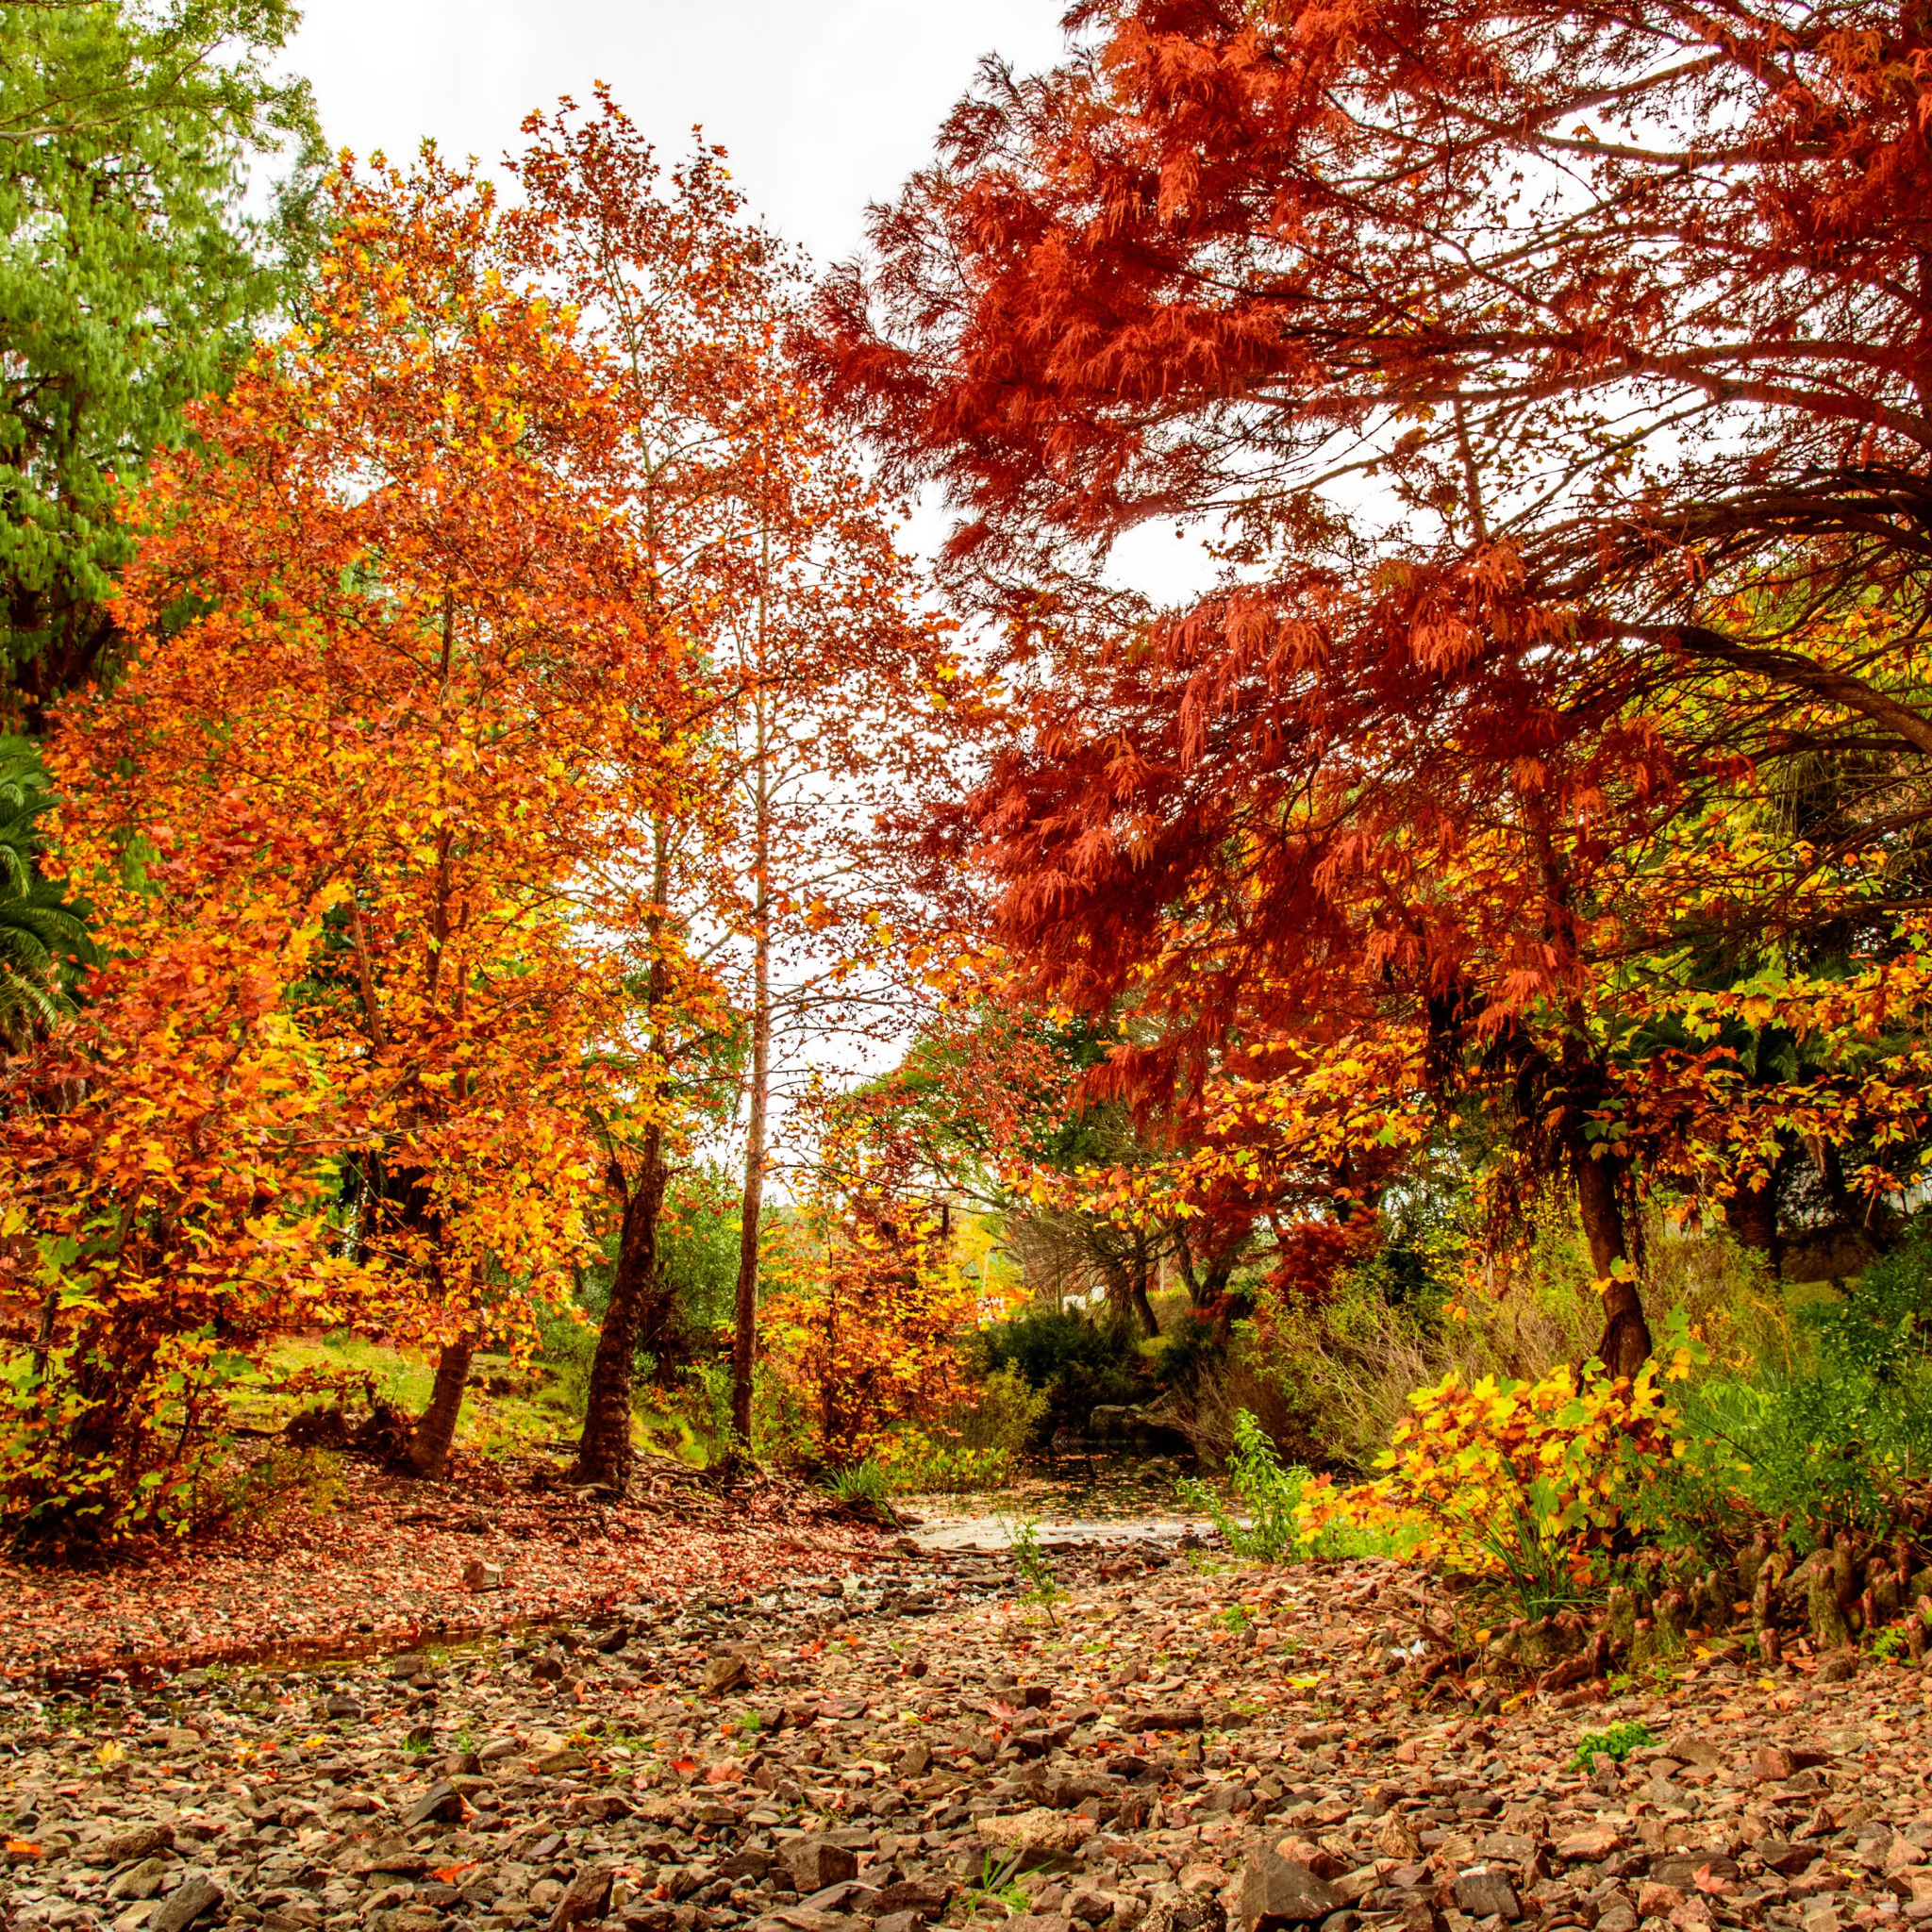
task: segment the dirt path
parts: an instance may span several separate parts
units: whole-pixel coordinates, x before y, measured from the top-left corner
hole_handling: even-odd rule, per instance
[[[1022,1602],[1009,1557],[892,1549],[850,1575],[803,1557],[760,1595],[718,1583],[639,1599],[558,1636],[341,1667],[198,1672],[146,1689],[54,1700],[16,1686],[6,1701],[7,1923],[158,1932],[225,1924],[386,1932],[603,1924],[635,1932],[891,1932],[1018,1917],[1018,1932],[1251,1931],[1497,1932],[1509,1924],[1674,1932],[1766,1924],[1807,1932],[1932,1919],[1925,1679],[1898,1666],[1869,1663],[1849,1682],[1820,1686],[1792,1667],[1760,1679],[1735,1661],[1693,1661],[1673,1682],[1609,1698],[1596,1686],[1475,1720],[1460,1694],[1404,1673],[1420,1580],[1388,1565],[1204,1568],[1149,1544],[1058,1557],[1060,1601]],[[1573,1766],[1582,1731],[1641,1724],[1656,1741],[1587,1776]]]

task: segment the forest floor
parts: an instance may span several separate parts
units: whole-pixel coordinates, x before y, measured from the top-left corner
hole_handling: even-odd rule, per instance
[[[1402,1663],[1435,1586],[1386,1561],[1262,1569],[1158,1541],[1046,1549],[1058,1593],[1028,1591],[1009,1552],[940,1550],[834,1522],[767,1526],[747,1491],[701,1525],[695,1490],[619,1513],[525,1591],[525,1608],[554,1597],[564,1615],[470,1641],[378,1641],[375,1655],[302,1664],[266,1657],[166,1674],[141,1667],[95,1676],[16,1674],[0,1695],[0,1923],[154,1932],[238,1924],[278,1932],[597,1926],[625,1932],[886,1932],[1016,1920],[1008,1932],[1501,1932],[1509,1925],[1664,1932],[1766,1925],[1815,1932],[1932,1920],[1927,1678],[1874,1659],[1829,1685],[1791,1664],[1762,1676],[1733,1657],[1687,1657],[1645,1685],[1524,1694],[1481,1720],[1452,1680],[1421,1689]],[[444,1542],[412,1542],[425,1601],[399,1608],[360,1594],[375,1637],[459,1607],[440,1572],[477,1533],[443,1524]],[[184,1555],[138,1618],[113,1584],[121,1631],[170,1630],[245,1604],[183,1606],[204,1555]],[[1581,1738],[1624,1724],[1625,1760],[1577,1767]],[[8,1602],[8,1662],[35,1619]],[[292,1550],[281,1584],[298,1598],[309,1585]],[[435,1529],[393,1508],[383,1536]],[[614,1600],[599,1592],[628,1565],[636,1586]]]
[[[836,1573],[870,1557],[879,1533],[816,1491],[790,1482],[730,1483],[667,1457],[647,1457],[621,1506],[570,1487],[550,1459],[459,1457],[449,1480],[432,1485],[388,1474],[358,1457],[311,1453],[308,1487],[283,1493],[272,1510],[240,1517],[226,1530],[176,1546],[157,1542],[134,1561],[101,1570],[35,1568],[0,1557],[0,1679],[91,1680],[104,1671],[177,1669],[226,1660],[290,1661],[510,1631],[531,1622],[593,1615],[620,1599],[675,1598],[697,1587],[741,1594],[766,1590],[799,1568]],[[464,1581],[472,1560],[501,1572],[501,1583],[479,1591]]]

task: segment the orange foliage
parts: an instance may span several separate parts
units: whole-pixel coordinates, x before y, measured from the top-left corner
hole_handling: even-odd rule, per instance
[[[589,1050],[617,1024],[625,945],[649,913],[626,862],[625,817],[689,793],[694,755],[679,720],[686,655],[679,632],[651,621],[614,453],[625,429],[610,381],[578,340],[574,313],[512,286],[490,192],[429,158],[411,175],[342,170],[333,185],[335,241],[303,326],[256,356],[226,401],[201,413],[202,451],[169,458],[137,508],[145,540],[123,589],[121,622],[142,645],[117,685],[68,708],[54,746],[66,865],[94,899],[111,967],[87,1014],[20,1076],[41,1104],[8,1110],[0,1147],[7,1191],[31,1205],[39,1255],[10,1292],[40,1305],[40,1375],[24,1399],[42,1500],[127,1488],[148,1453],[142,1428],[191,1335],[245,1354],[273,1328],[312,1319],[425,1336],[516,1326],[584,1248],[584,1202],[602,1174],[585,1124],[601,1078]]]

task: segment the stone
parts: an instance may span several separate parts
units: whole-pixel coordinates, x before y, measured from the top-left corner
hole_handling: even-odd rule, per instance
[[[464,1799],[448,1782],[439,1781],[406,1811],[403,1818],[404,1828],[410,1829],[431,1821],[457,1822],[463,1816]]]
[[[589,1760],[581,1751],[573,1746],[563,1746],[540,1754],[532,1762],[532,1770],[541,1774],[553,1775],[587,1768]]]
[[[1318,1924],[1347,1903],[1329,1883],[1300,1863],[1292,1862],[1273,1849],[1264,1849],[1250,1857],[1240,1875],[1238,1919],[1244,1932],[1274,1932],[1277,1927]]]
[[[504,1566],[470,1557],[462,1563],[461,1575],[464,1588],[474,1593],[499,1590],[505,1588],[505,1574]]]
[[[943,1912],[952,1896],[953,1887],[943,1880],[928,1878],[906,1878],[892,1881],[879,1890],[874,1909],[886,1914],[901,1911],[910,1911],[923,1918],[934,1918]]]
[[[611,1867],[600,1864],[579,1868],[557,1903],[549,1920],[550,1932],[562,1932],[562,1928],[603,1919],[609,1903],[614,1874]]]
[[[1142,1932],[1225,1932],[1227,1915],[1219,1898],[1213,1893],[1205,1891],[1186,1894],[1156,1904],[1144,1921]]]
[[[829,1886],[857,1878],[858,1858],[852,1850],[823,1836],[801,1837],[782,1843],[778,1849],[778,1859],[791,1878],[795,1888],[803,1896],[815,1893]]]
[[[139,1901],[152,1898],[159,1891],[170,1868],[168,1858],[152,1856],[137,1862],[116,1875],[108,1888],[108,1898],[116,1901]]]
[[[1678,1906],[1684,1903],[1684,1893],[1676,1886],[1647,1879],[1638,1889],[1637,1910],[1641,1918],[1666,1917]]]
[[[204,1914],[217,1907],[224,1899],[223,1889],[205,1874],[197,1872],[187,1875],[180,1884],[155,1910],[147,1922],[148,1932],[183,1932]]]
[[[1063,1855],[1075,1851],[1096,1828],[1096,1821],[1078,1812],[1063,1812],[1037,1806],[1014,1815],[981,1818],[976,1824],[980,1837],[990,1844],[1028,1855]]]
[[[750,1675],[750,1668],[744,1657],[733,1655],[710,1659],[703,1673],[700,1683],[702,1693],[708,1696],[718,1696],[747,1682]]]
[[[1203,1724],[1203,1710],[1197,1706],[1149,1707],[1127,1713],[1123,1720],[1124,1728],[1131,1730],[1199,1730]]]
[[[1734,1885],[1741,1875],[1738,1862],[1719,1851],[1692,1852],[1671,1855],[1656,1859],[1651,1868],[1652,1879],[1688,1893],[1697,1889],[1700,1875]]]
[[[1453,1892],[1457,1909],[1478,1919],[1496,1915],[1512,1922],[1523,1915],[1515,1890],[1503,1874],[1481,1868],[1463,1873],[1454,1883]]]
[[[1856,1655],[1848,1650],[1840,1650],[1825,1657],[1815,1674],[1814,1681],[1823,1684],[1847,1682],[1857,1675],[1858,1666]]]
[[[1567,1835],[1553,1847],[1556,1857],[1569,1863],[1600,1862],[1624,1845],[1624,1835],[1613,1826],[1601,1824],[1584,1828]]]
[[[91,1862],[118,1865],[131,1859],[140,1859],[175,1845],[175,1831],[171,1824],[157,1822],[141,1824],[111,1836],[89,1854]]]
[[[1758,1745],[1753,1755],[1753,1766],[1758,1777],[1766,1781],[1780,1782],[1790,1778],[1798,1768],[1790,1751],[1781,1746],[1768,1742]]]

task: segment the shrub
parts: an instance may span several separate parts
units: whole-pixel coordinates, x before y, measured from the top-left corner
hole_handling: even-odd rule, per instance
[[[888,1503],[892,1485],[878,1462],[869,1459],[828,1473],[824,1480],[824,1488],[840,1501],[883,1507]]]
[[[974,1339],[974,1367],[983,1381],[1008,1370],[1046,1400],[1032,1431],[1036,1442],[1064,1425],[1081,1429],[1094,1406],[1131,1404],[1146,1391],[1148,1370],[1132,1333],[1121,1323],[1041,1307],[1027,1308],[1011,1320],[980,1329]]]
[[[1607,1557],[1619,1532],[1639,1533],[1659,1519],[1666,1492],[1659,1484],[1678,1455],[1672,1434],[1676,1413],[1665,1405],[1658,1383],[1687,1377],[1697,1355],[1682,1334],[1662,1361],[1653,1357],[1632,1381],[1612,1380],[1593,1362],[1581,1380],[1566,1366],[1532,1383],[1484,1378],[1471,1385],[1455,1372],[1412,1397],[1412,1411],[1377,1464],[1386,1473],[1374,1481],[1341,1492],[1324,1481],[1310,1484],[1301,1514],[1309,1528],[1350,1523],[1399,1539],[1414,1556],[1452,1571],[1502,1583],[1530,1616],[1582,1599],[1602,1580]]]
[[[1653,1746],[1658,1741],[1642,1721],[1621,1721],[1602,1731],[1583,1732],[1578,1740],[1573,1766],[1587,1773],[1593,1771],[1595,1758],[1601,1755],[1621,1765],[1634,1750]]]
[[[1907,1490],[1932,1469],[1932,1366],[1926,1357],[1932,1320],[1932,1234],[1922,1230],[1836,1296],[1805,1304],[1796,1312],[1800,1348],[1795,1362],[1764,1366],[1747,1375],[1712,1377],[1688,1391],[1681,1403],[1689,1450],[1672,1501],[1683,1533],[1722,1539],[1741,1511],[1782,1524],[1802,1554],[1843,1529],[1874,1531],[1898,1519]]]
[[[568,1309],[543,1312],[539,1317],[539,1357],[550,1368],[557,1381],[556,1399],[574,1424],[581,1424],[587,1411],[591,1370],[598,1341],[598,1332]]]
[[[1210,1485],[1186,1478],[1176,1487],[1182,1505],[1208,1515],[1235,1557],[1279,1563],[1299,1557],[1335,1557],[1391,1552],[1393,1544],[1381,1527],[1324,1513],[1312,1514],[1304,1507],[1313,1477],[1305,1467],[1284,1465],[1274,1443],[1256,1415],[1242,1408],[1234,1414],[1227,1465],[1229,1492],[1248,1519],[1244,1522]]]

